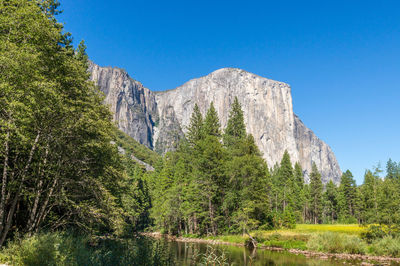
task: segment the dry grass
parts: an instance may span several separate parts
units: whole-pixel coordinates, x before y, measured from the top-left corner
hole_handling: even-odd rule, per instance
[[[329,232],[334,232],[347,234],[358,235],[362,232],[366,230],[366,227],[363,227],[357,224],[298,224],[295,229],[292,229],[296,232],[307,233]]]

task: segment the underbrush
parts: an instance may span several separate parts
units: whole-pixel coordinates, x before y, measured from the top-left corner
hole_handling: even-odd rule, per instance
[[[33,235],[35,236],[15,240],[11,242],[4,248],[2,250],[0,254],[0,262],[9,263],[13,265],[75,265],[70,259],[75,258],[79,260],[89,256],[85,245],[88,241],[88,239],[84,237],[73,237],[65,234],[57,233],[45,233],[47,234]]]
[[[249,238],[248,236],[236,235],[222,235],[218,236],[214,236],[206,237],[206,239],[213,240],[215,240],[225,242],[241,244],[241,243],[245,243],[245,241]]]
[[[395,257],[400,257],[400,238],[394,238],[390,236],[386,236],[386,237],[379,239],[375,240],[371,245],[369,248],[369,251],[371,254],[383,256],[384,255]]]
[[[310,239],[307,244],[309,250],[325,252],[334,253],[364,254],[367,252],[367,246],[365,242],[360,238],[358,236],[338,233],[332,232],[326,232],[319,234],[314,234]]]
[[[11,265],[67,265],[69,266],[80,265],[175,265],[175,262],[167,243],[152,241],[144,238],[122,239],[94,239],[84,236],[79,236],[66,233],[44,233],[33,236],[17,239],[8,243],[0,252],[0,263],[5,263]]]

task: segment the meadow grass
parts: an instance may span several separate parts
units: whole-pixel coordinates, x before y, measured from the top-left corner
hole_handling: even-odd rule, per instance
[[[307,242],[311,236],[316,233],[320,233],[331,232],[352,235],[359,235],[367,229],[357,224],[297,224],[294,229],[259,230],[253,231],[250,234],[254,237],[260,242],[270,241],[272,235],[280,236],[271,239],[274,241],[300,241]],[[220,235],[218,236],[210,236],[204,237],[204,239],[213,240],[232,243],[243,243],[250,238],[246,235]]]
[[[361,233],[366,231],[368,227],[364,227],[357,224],[297,224],[295,229],[258,230],[254,231],[250,233],[258,242],[259,247],[277,247],[287,249],[294,249],[320,251],[324,252],[337,253],[363,254],[382,255],[396,257],[400,257],[400,238],[394,238],[388,237],[381,239],[376,239],[373,243],[369,244],[361,237]],[[221,235],[217,236],[213,236],[203,237],[206,239],[239,244],[246,243],[250,238],[246,235]]]
[[[295,232],[304,233],[315,233],[332,232],[348,234],[359,235],[366,230],[366,227],[361,226],[357,224],[297,224],[295,229],[291,229]]]

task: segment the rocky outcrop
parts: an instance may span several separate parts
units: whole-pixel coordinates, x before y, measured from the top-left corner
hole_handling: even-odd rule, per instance
[[[116,68],[102,68],[96,65],[92,64],[90,68],[92,79],[96,81],[100,88],[106,95],[106,102],[114,113],[114,117],[121,129],[141,143],[161,153],[175,148],[179,140],[186,131],[194,105],[198,104],[204,114],[212,101],[219,115],[222,127],[226,126],[229,110],[235,96],[240,100],[244,114],[247,131],[253,135],[257,144],[269,166],[273,166],[280,161],[285,150],[289,152],[293,163],[297,161],[303,166],[306,182],[314,161],[321,172],[324,184],[331,179],[337,184],[340,180],[341,171],[334,155],[329,146],[314,135],[293,112],[290,86],[286,83],[270,80],[242,70],[233,68],[223,68],[201,78],[194,79],[175,89],[161,92],[151,92],[140,83],[132,79],[123,70]]]
[[[140,83],[130,78],[126,71],[119,68],[104,67],[100,67],[90,61],[89,68],[91,75],[91,79],[96,81],[97,84],[104,93],[106,97],[105,102],[110,108],[114,116],[113,118],[117,123],[119,128],[134,139],[152,149],[153,147],[154,124],[158,122],[158,115],[154,95],[150,90],[146,88]]]

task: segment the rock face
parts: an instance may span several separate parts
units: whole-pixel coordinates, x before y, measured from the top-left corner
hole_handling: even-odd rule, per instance
[[[92,80],[96,80],[97,84],[104,93],[106,97],[105,102],[110,108],[114,115],[113,119],[117,122],[119,128],[134,139],[152,149],[153,147],[154,121],[158,120],[158,116],[154,94],[140,83],[130,78],[128,74],[123,70],[118,68],[104,67],[100,67],[90,61],[89,69]]]
[[[306,182],[311,171],[312,162],[315,162],[322,175],[323,184],[332,179],[335,183],[340,182],[341,171],[334,154],[328,145],[316,137],[293,112],[291,93],[291,87],[287,84],[267,79],[239,69],[231,68],[225,68],[217,70],[206,76],[192,80],[175,89],[161,92],[152,92],[136,81],[129,77],[125,71],[117,68],[103,68],[91,63],[90,70],[93,81],[94,79],[106,96],[105,102],[109,104],[120,129],[141,143],[159,152],[164,152],[175,148],[179,140],[183,137],[189,123],[193,108],[196,102],[204,115],[212,100],[219,115],[222,127],[226,127],[230,106],[233,102],[235,96],[237,96],[244,112],[245,121],[247,132],[252,134],[270,168],[280,161],[286,149],[289,153],[293,163],[299,161],[304,171]]]

